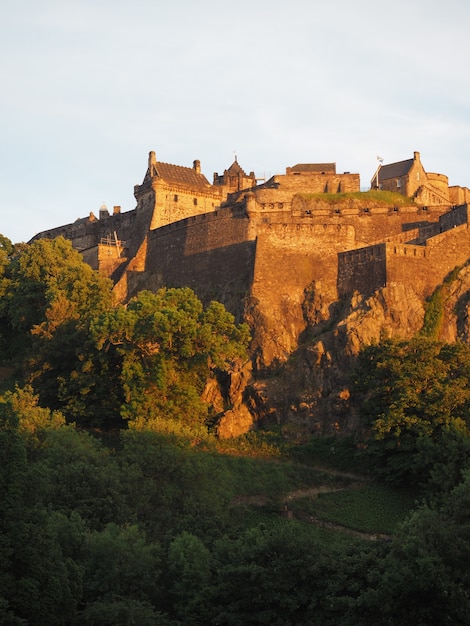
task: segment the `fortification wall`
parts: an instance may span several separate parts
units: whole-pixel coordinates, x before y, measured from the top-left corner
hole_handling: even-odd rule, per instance
[[[337,283],[338,291],[338,295],[342,297],[357,291],[366,296],[370,295],[376,290],[386,285],[387,276],[386,267],[386,243],[380,244],[339,253],[338,258],[338,279]]]
[[[452,205],[461,205],[465,204],[470,203],[470,191],[467,187],[455,186],[450,186],[449,189],[449,200]]]
[[[432,237],[423,245],[414,245],[391,242],[338,254],[338,291],[341,296],[356,290],[366,295],[383,286],[399,284],[409,285],[420,298],[427,298],[454,268],[464,264],[470,257],[470,240],[468,224],[462,224]]]
[[[150,232],[148,236],[144,272],[132,272],[127,276],[128,295],[132,296],[144,283],[148,289],[157,289],[164,286],[171,287],[190,286],[206,302],[212,299],[220,299],[240,320],[243,314],[244,300],[248,292],[252,278],[256,245],[255,237],[245,211],[240,209],[222,209],[206,215],[191,217]]]
[[[356,192],[360,191],[360,174],[330,174],[332,173],[318,174],[300,173],[296,172],[289,175],[281,176],[275,176],[274,181],[280,185],[280,189],[295,192],[303,191],[307,188],[310,193],[339,193]]]
[[[387,284],[409,284],[418,296],[424,299],[430,296],[434,290],[456,266],[463,265],[470,256],[470,245],[467,226],[464,225],[432,238],[426,246],[399,246],[387,245]]]
[[[72,241],[73,247],[81,252],[98,246],[102,238],[114,235],[115,231],[119,240],[127,240],[129,234],[134,231],[137,214],[135,209],[124,213],[114,214],[99,220],[86,218],[77,220],[76,222],[42,232],[35,236],[32,240],[39,238],[45,238],[52,239],[61,236]]]
[[[354,245],[355,235],[353,226],[342,224],[315,224],[286,222],[273,224],[266,223],[258,225],[258,236],[252,290],[253,309],[250,313],[255,323],[255,334],[253,344],[259,367],[263,367],[272,363],[278,359],[282,361],[297,347],[299,339],[306,326],[303,308],[306,290],[314,281],[316,291],[321,292],[322,306],[327,318],[329,305],[336,299],[337,253]]]
[[[462,204],[464,205],[457,206],[451,211],[441,216],[439,220],[440,225],[442,231],[447,230],[455,226],[459,226],[468,223],[469,219],[468,210],[468,204]]]
[[[429,251],[425,246],[389,243],[386,246],[386,281],[387,285],[403,284],[411,286],[415,293],[424,298],[431,294],[437,282]]]

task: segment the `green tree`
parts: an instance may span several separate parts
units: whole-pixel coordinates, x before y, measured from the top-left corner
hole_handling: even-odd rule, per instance
[[[157,543],[148,543],[143,533],[135,525],[120,527],[114,523],[110,523],[101,531],[97,531],[89,535],[85,544],[85,558],[84,599],[87,604],[106,601],[115,601],[119,599],[128,599],[152,606],[157,606],[160,602],[161,549]]]
[[[380,344],[367,347],[361,352],[356,380],[357,402],[366,427],[370,429],[373,439],[369,444],[369,450],[381,461],[383,469],[390,479],[403,480],[410,477],[414,480],[428,480],[430,468],[423,453],[417,454],[418,448],[423,452],[428,440],[438,443],[455,433],[468,438],[470,422],[470,347],[463,344],[442,344],[421,337],[409,341],[389,340]]]
[[[154,294],[144,290],[125,307],[110,309],[94,322],[93,331],[99,348],[121,359],[121,374],[125,401],[120,412],[124,418],[131,421],[134,427],[158,427],[158,423],[174,419],[196,430],[203,427],[208,415],[208,407],[200,398],[208,377],[218,370],[227,370],[234,359],[246,356],[246,349],[249,337],[246,325],[235,325],[233,316],[219,303],[213,302],[204,310],[202,303],[190,288],[177,289],[163,289]]]
[[[4,411],[9,412],[14,415],[17,421],[18,431],[24,435],[32,444],[39,444],[40,440],[48,430],[62,428],[65,424],[65,419],[60,412],[40,407],[38,403],[38,396],[34,394],[31,386],[28,385],[23,388],[16,387],[15,392],[7,392],[2,396],[0,396],[0,405]]]
[[[211,554],[200,538],[184,530],[180,535],[176,536],[169,546],[168,555],[168,569],[171,581],[170,586],[170,594],[172,599],[173,609],[178,619],[185,624],[200,624],[200,616],[204,609],[204,605],[207,597],[207,590],[211,577]]]
[[[412,514],[393,541],[389,553],[372,566],[368,580],[368,585],[363,591],[357,604],[362,608],[363,623],[390,626],[408,623],[432,625],[467,625],[470,612],[470,576],[468,566],[470,555],[470,475],[467,471],[465,480],[447,496],[447,502],[439,508],[424,505]]]
[[[8,301],[6,296],[11,282],[11,276],[12,262],[15,252],[15,247],[9,239],[0,234],[0,362],[5,363],[9,361],[15,355],[11,349],[12,339],[12,329],[10,324],[10,320],[7,303]]]
[[[43,477],[34,464],[29,464],[26,443],[18,428],[19,419],[13,402],[1,402],[0,407],[0,490],[2,494],[0,505],[0,613],[5,619],[4,623],[49,624],[62,624],[72,617],[80,596],[80,573],[74,562],[65,557],[57,535],[52,517],[40,498],[44,492],[42,485]]]
[[[181,445],[181,441],[174,437],[165,436],[157,432],[128,430],[121,433],[122,449],[119,456],[125,483],[127,507],[131,512],[131,521],[144,525],[150,539],[168,542],[177,535],[185,531],[202,538],[217,537],[226,530],[229,520],[229,505],[233,494],[231,480],[226,470],[226,466],[217,455],[206,452],[199,452],[191,447]]]
[[[298,626],[318,623],[326,624],[324,597],[327,591],[328,577],[333,572],[325,570],[326,561],[324,553],[309,531],[298,525],[278,525],[271,528],[257,527],[249,529],[235,541],[220,540],[214,549],[215,575],[211,590],[210,606],[213,612],[212,623],[236,625],[253,624],[267,624],[275,626]]]
[[[10,288],[7,295],[8,307],[12,327],[18,331],[27,334],[34,330],[37,335],[47,337],[66,319],[75,319],[97,313],[111,304],[111,282],[103,277],[84,262],[81,256],[72,246],[71,242],[61,237],[52,240],[40,239],[25,247],[12,264]]]
[[[69,420],[75,420],[84,425],[101,424],[114,421],[122,400],[116,380],[115,364],[98,352],[88,330],[91,319],[108,309],[112,303],[111,282],[93,270],[67,240],[60,237],[53,240],[38,240],[23,248],[10,262],[8,286],[2,299],[3,323],[7,322],[9,351],[22,360],[27,378],[39,395],[41,404],[53,409],[61,409]]]
[[[130,509],[126,503],[126,497],[121,470],[112,451],[98,440],[87,433],[78,431],[71,426],[57,430],[48,430],[42,442],[41,448],[36,454],[36,470],[39,475],[44,476],[44,498],[55,511],[69,516],[73,511],[82,518],[90,530],[102,530],[109,522],[122,523],[129,521]]]

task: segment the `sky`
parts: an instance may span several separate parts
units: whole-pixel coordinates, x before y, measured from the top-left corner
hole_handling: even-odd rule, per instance
[[[387,3],[368,0],[239,0],[232,2],[198,0],[24,0],[3,3],[0,27],[0,232],[14,242],[27,241],[40,231],[73,222],[106,204],[110,208],[119,204],[124,212],[136,207],[132,189],[144,179],[149,151],[154,150],[159,161],[191,167],[196,158],[210,183],[215,172],[223,173],[236,158],[243,169],[265,179],[297,163],[335,162],[338,172],[349,171],[361,175],[361,187],[368,188],[380,156],[386,164],[411,158],[419,150],[425,170],[448,175],[450,185],[470,186],[470,2],[463,0],[395,0]]]

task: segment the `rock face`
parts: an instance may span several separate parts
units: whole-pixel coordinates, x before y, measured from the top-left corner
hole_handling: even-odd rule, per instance
[[[282,426],[286,435],[300,437],[314,433],[328,434],[351,433],[357,426],[350,404],[349,374],[361,347],[387,336],[410,338],[422,328],[424,317],[424,305],[411,288],[400,285],[383,288],[367,298],[355,293],[348,302],[332,302],[312,285],[305,293],[304,311],[308,326],[303,342],[276,375],[257,380],[253,386],[253,393],[257,398],[258,413],[262,423],[276,423]]]
[[[316,433],[325,435],[352,434],[358,427],[358,422],[350,404],[350,375],[360,349],[364,346],[390,336],[410,339],[422,330],[425,320],[425,301],[415,293],[410,286],[394,285],[382,288],[367,298],[355,292],[347,302],[326,304],[322,294],[317,293],[314,285],[305,293],[304,310],[309,326],[303,342],[276,376],[257,381],[253,386],[253,392],[258,398],[258,414],[262,423],[276,423],[281,426],[285,435],[297,439]],[[435,339],[446,342],[462,341],[470,344],[470,264],[458,269],[436,290],[439,297],[439,322],[435,331]]]

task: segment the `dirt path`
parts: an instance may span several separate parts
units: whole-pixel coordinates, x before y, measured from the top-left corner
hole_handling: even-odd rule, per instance
[[[336,531],[370,541],[390,541],[391,535],[383,533],[369,533],[353,529],[343,525],[327,521],[310,514],[299,511],[294,511],[289,508],[289,502],[303,498],[309,498],[313,499],[317,498],[319,494],[323,494],[355,489],[359,489],[369,482],[367,478],[350,473],[331,470],[326,470],[323,468],[315,468],[331,475],[344,478],[352,479],[357,481],[347,486],[337,487],[321,486],[296,490],[289,492],[283,499],[284,504],[281,514],[289,519],[296,519],[300,521],[314,525],[318,527]],[[241,496],[234,499],[232,505],[264,506],[272,502],[272,499],[264,495],[255,495],[251,496]]]
[[[292,513],[292,515],[287,515],[292,519],[297,519],[304,522],[312,524],[318,527],[336,531],[370,541],[391,541],[391,535],[383,533],[369,533],[353,529],[342,525],[327,521],[305,513],[288,511],[288,513]]]

